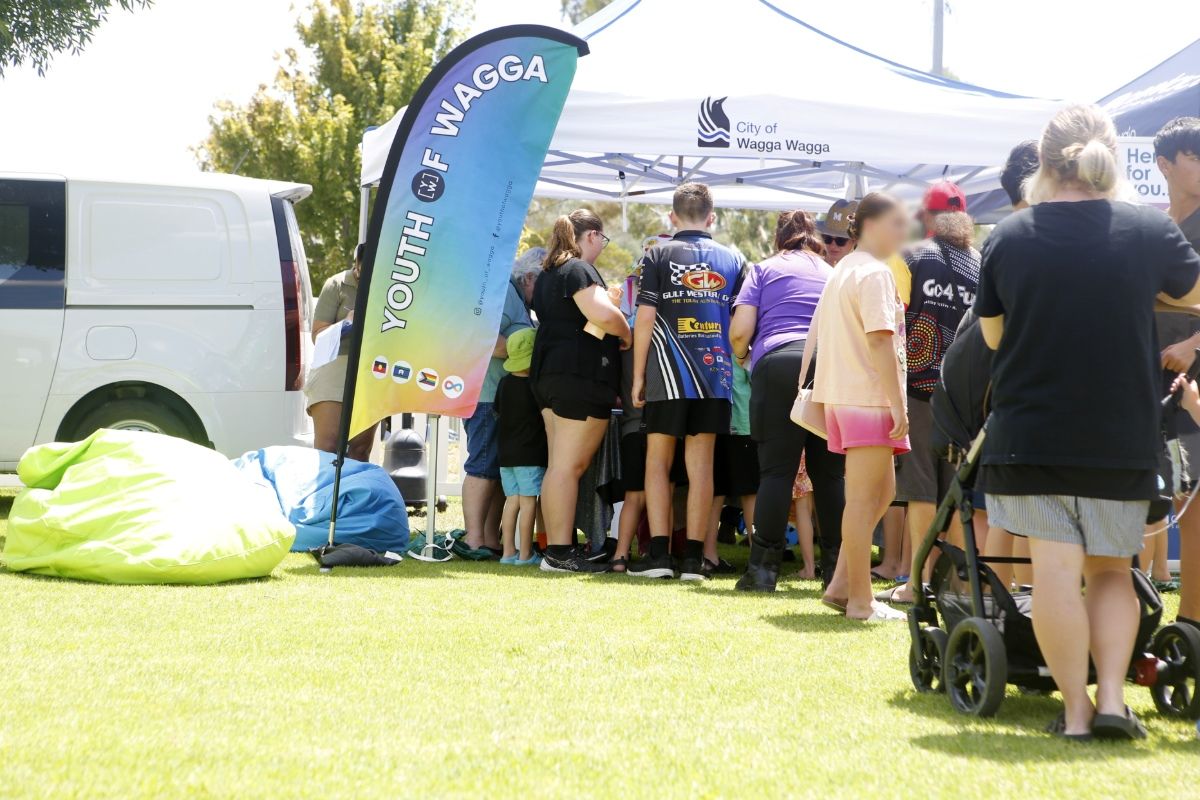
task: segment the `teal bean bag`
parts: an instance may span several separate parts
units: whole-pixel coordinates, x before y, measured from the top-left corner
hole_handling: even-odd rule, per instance
[[[126,584],[206,584],[268,575],[288,552],[296,530],[282,513],[271,489],[248,480],[227,458],[211,450],[177,438],[141,432],[100,430],[82,442],[49,444],[30,448],[19,462],[18,475],[27,488],[13,501],[2,559],[9,570],[85,580]]]

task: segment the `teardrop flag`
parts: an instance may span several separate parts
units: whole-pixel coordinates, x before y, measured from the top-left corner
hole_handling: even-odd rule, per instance
[[[533,191],[581,56],[588,54],[586,41],[550,27],[521,25],[495,29],[472,38],[448,54],[424,81],[405,112],[389,153],[369,226],[344,398],[352,408],[348,435],[353,436],[387,415],[411,411],[468,418],[473,413],[495,344],[512,262]]]

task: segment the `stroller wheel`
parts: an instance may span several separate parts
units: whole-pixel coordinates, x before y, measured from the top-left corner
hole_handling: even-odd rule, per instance
[[[1005,646],[1002,636],[992,624],[978,617],[970,617],[959,622],[950,633],[943,665],[942,682],[954,708],[961,712],[981,717],[988,717],[994,715],[1003,699],[1007,680],[1007,663]]]
[[[913,642],[910,648],[909,660],[910,676],[916,691],[924,693],[939,693],[944,691],[943,674],[943,664],[947,646],[948,636],[942,629],[934,627],[925,627],[920,630],[919,639]]]
[[[1163,663],[1155,683],[1151,687],[1152,698],[1158,711],[1165,715],[1189,719],[1200,719],[1200,632],[1189,626],[1176,623],[1163,628],[1156,633],[1151,644],[1151,653]]]

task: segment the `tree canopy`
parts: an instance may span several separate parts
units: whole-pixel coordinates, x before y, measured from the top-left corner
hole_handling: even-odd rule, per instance
[[[115,7],[120,10],[131,11],[149,6],[153,0],[2,0],[0,4],[0,78],[4,75],[5,69],[29,63],[43,76],[54,55],[66,51],[78,55],[90,41],[93,33],[106,19],[110,10]]]
[[[609,4],[612,0],[561,0],[563,15],[574,24],[602,9]]]
[[[219,102],[210,120],[210,134],[195,150],[203,169],[310,183],[314,194],[296,206],[313,280],[319,282],[348,266],[357,238],[361,136],[368,126],[380,124],[406,105],[434,64],[463,38],[469,19],[465,0],[313,0],[311,11],[296,24],[306,55],[289,50],[280,57],[280,67],[273,84],[262,86],[247,103]]]

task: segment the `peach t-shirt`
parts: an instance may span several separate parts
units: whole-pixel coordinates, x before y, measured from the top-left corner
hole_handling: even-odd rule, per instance
[[[827,404],[875,407],[889,407],[889,401],[870,356],[867,333],[887,331],[892,333],[901,395],[905,397],[906,353],[903,304],[899,300],[895,278],[887,264],[862,251],[855,251],[840,261],[827,282],[818,307],[817,332],[818,354],[813,397],[815,401]]]

